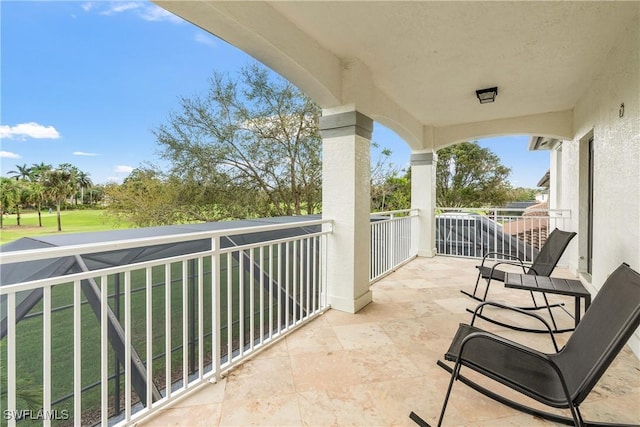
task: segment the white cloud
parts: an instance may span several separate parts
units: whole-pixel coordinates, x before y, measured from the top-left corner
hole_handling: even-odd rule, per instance
[[[2,125],[0,127],[0,138],[25,140],[27,137],[39,139],[57,139],[61,137],[58,131],[52,126],[46,126],[33,122],[18,124],[14,126]]]
[[[141,3],[133,2],[111,2],[109,5],[110,7],[100,12],[100,15],[104,15],[108,16],[123,12],[140,8],[145,6]]]
[[[149,5],[139,11],[138,16],[144,20],[149,21],[155,22],[164,21],[170,22],[178,24],[184,22],[182,19],[162,8],[158,6],[154,5]]]
[[[195,41],[209,46],[216,47],[217,43],[215,39],[212,35],[208,35],[201,33],[197,33],[194,38]]]
[[[124,165],[117,165],[115,169],[114,168],[114,172],[119,173],[130,173],[132,172],[134,168],[130,166]]]
[[[18,154],[6,151],[0,151],[0,158],[3,158],[18,159],[22,157]]]
[[[88,12],[95,7],[95,3],[93,2],[86,2],[82,4],[81,7],[85,12]]]
[[[82,156],[98,156],[101,154],[97,153],[93,153],[78,151],[76,151],[72,153],[73,155]]]
[[[160,7],[156,5],[138,1],[111,1],[107,2],[85,2],[80,6],[86,13],[95,10],[99,14],[105,16],[113,16],[124,13],[133,13],[142,20],[154,22],[164,21],[174,23],[180,23],[184,22],[182,19]]]

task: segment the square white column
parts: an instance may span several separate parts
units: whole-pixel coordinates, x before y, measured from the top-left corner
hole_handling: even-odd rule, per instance
[[[327,264],[327,291],[328,303],[335,309],[351,313],[355,313],[373,300],[369,285],[370,229],[370,140],[373,127],[373,121],[355,110],[341,109],[324,110],[320,122],[320,127],[323,140],[323,176],[322,209],[323,219],[334,220],[333,231],[328,237]]]
[[[412,234],[412,249],[418,256],[427,257],[432,257],[436,255],[435,234],[436,183],[436,174],[437,154],[432,152],[422,152],[411,154],[411,207],[418,210],[418,222],[417,231]]]

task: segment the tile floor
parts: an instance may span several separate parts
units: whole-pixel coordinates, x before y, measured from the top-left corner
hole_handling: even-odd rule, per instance
[[[437,257],[416,259],[372,286],[374,301],[356,315],[330,310],[232,371],[218,383],[205,386],[147,420],[144,426],[232,426],[416,426],[408,415],[413,410],[433,426],[436,422],[450,375],[435,364],[446,350],[459,322],[469,322],[470,314],[464,310],[475,305],[472,300],[457,291],[461,288],[473,288],[477,261],[457,258]],[[583,416],[588,419],[640,424],[640,361],[626,347],[582,406]],[[487,398],[457,382],[443,424],[449,426],[548,426],[556,424],[518,412]],[[481,321],[478,325],[545,351],[552,351],[548,336],[503,330]],[[525,292],[506,289],[497,283],[491,287],[490,298],[512,303],[529,295]],[[573,320],[560,310],[558,316],[564,325],[571,325]],[[554,274],[571,278],[567,271],[558,268]],[[573,312],[573,298],[565,298],[569,311]],[[531,404],[527,399],[512,393],[516,399]],[[560,342],[569,334],[559,334]],[[549,410],[566,415],[565,410]]]

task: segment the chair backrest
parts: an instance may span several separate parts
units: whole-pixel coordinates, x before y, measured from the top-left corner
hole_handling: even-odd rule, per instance
[[[573,232],[568,232],[556,228],[549,235],[545,243],[534,260],[528,273],[543,276],[550,276],[557,264],[569,243],[577,233]]]
[[[640,274],[632,269],[626,264],[622,264],[607,279],[561,352],[553,357],[564,374],[572,400],[577,404],[583,401],[627,342],[636,329],[640,326]]]

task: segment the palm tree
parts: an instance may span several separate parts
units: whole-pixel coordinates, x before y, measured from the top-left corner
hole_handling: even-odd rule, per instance
[[[62,202],[74,194],[75,189],[74,185],[73,174],[67,170],[58,169],[49,171],[45,174],[44,186],[45,188],[45,194],[56,203],[57,219],[58,231],[62,231],[61,224],[61,213],[60,211]]]
[[[42,204],[45,198],[45,190],[42,182],[38,181],[29,182],[28,192],[29,202],[33,204],[36,208],[38,216],[39,227],[42,227],[42,219],[41,214]]]
[[[17,225],[20,226],[21,224],[21,205],[25,202],[27,197],[25,185],[19,185],[16,189],[16,197],[14,201],[15,202],[16,214]],[[31,168],[25,164],[21,165],[16,165],[16,170],[8,171],[7,174],[12,174],[16,181],[25,181],[30,180],[31,176]]]
[[[8,171],[7,173],[8,175],[12,175],[16,180],[21,180],[19,179],[25,180],[29,179],[31,174],[31,168],[30,168],[25,164],[21,165],[23,166],[17,165],[16,166],[16,170]]]
[[[42,204],[45,200],[45,196],[44,181],[46,172],[51,170],[52,166],[42,162],[39,164],[33,164],[31,168],[32,190],[33,202],[34,200],[38,214],[39,227],[42,227],[42,218],[41,216]]]
[[[16,215],[17,225],[20,226],[21,224],[21,209],[24,205],[29,203],[31,197],[30,195],[29,182],[22,180],[15,182],[16,187],[16,197],[15,201]]]
[[[80,171],[77,167],[72,164],[68,163],[63,163],[58,166],[59,170],[66,172],[70,175],[70,180],[71,184],[75,191],[71,193],[68,197],[74,196],[75,200],[75,204],[78,205],[78,195],[77,191],[79,187],[78,186],[77,182]]]
[[[44,174],[48,171],[52,170],[52,165],[46,164],[44,162],[40,162],[42,163],[36,164],[37,163],[32,164],[31,171],[31,175],[32,179],[39,180],[37,181],[42,180]]]
[[[78,171],[76,175],[76,181],[78,186],[81,194],[80,198],[83,205],[84,203],[84,189],[90,189],[93,185],[93,183],[89,176],[90,174],[82,171]]]

